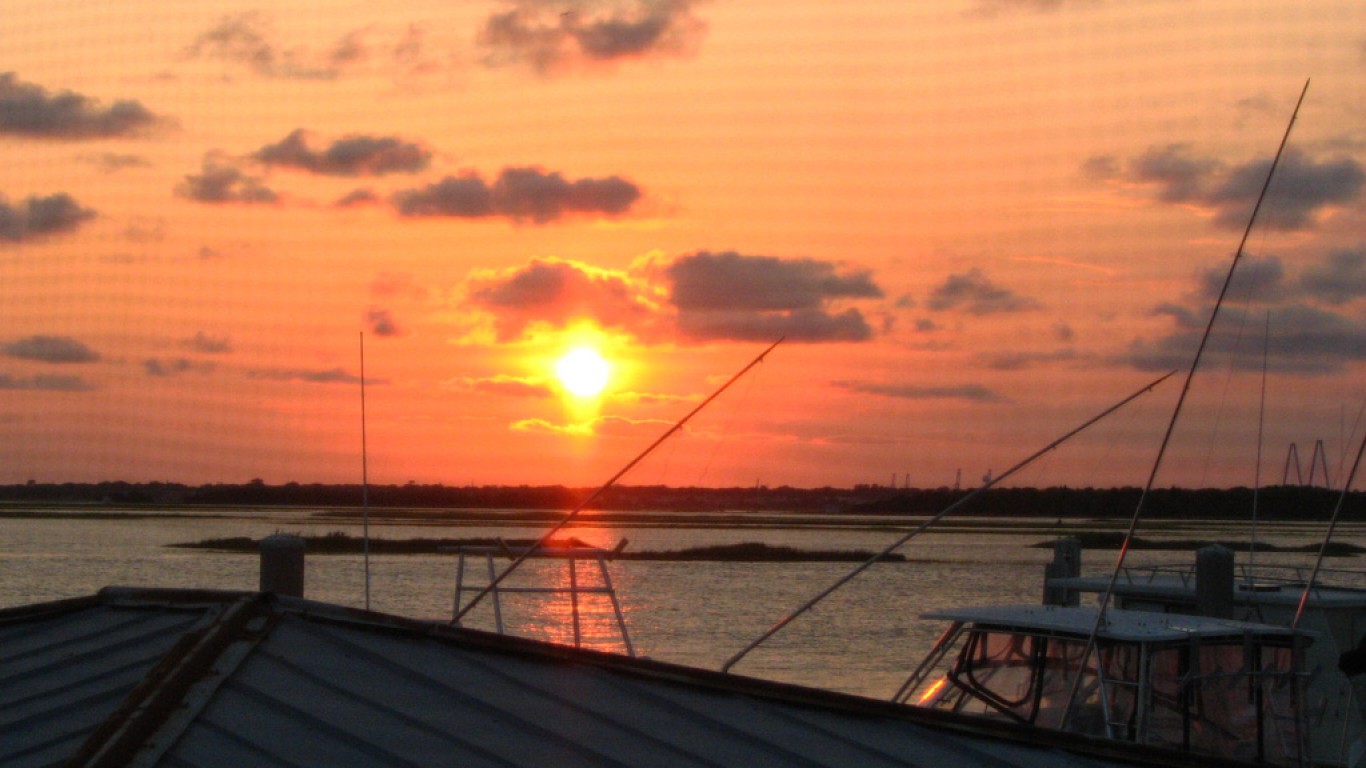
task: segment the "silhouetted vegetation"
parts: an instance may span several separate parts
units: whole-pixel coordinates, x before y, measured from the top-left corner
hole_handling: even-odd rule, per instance
[[[875,553],[859,550],[804,550],[755,542],[696,547],[679,550],[647,551],[613,551],[608,554],[609,559],[634,560],[690,561],[778,562],[861,562],[870,559]],[[387,539],[371,537],[369,541],[369,552],[376,554],[455,554],[460,547],[479,547],[506,548],[510,555],[534,544],[534,539],[460,538],[440,538]],[[365,540],[340,532],[334,532],[321,536],[303,536],[306,551],[311,554],[360,554],[363,550]],[[167,545],[172,547],[231,552],[255,553],[260,550],[261,540],[248,537],[228,537]],[[590,546],[574,537],[549,541],[546,549],[583,548]],[[879,559],[886,562],[905,562],[905,556],[892,553]]]

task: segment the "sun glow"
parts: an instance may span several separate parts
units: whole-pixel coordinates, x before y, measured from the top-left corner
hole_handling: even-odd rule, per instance
[[[610,372],[610,366],[596,350],[589,347],[576,347],[560,358],[556,366],[556,374],[566,390],[578,397],[594,397],[600,394],[607,384]]]

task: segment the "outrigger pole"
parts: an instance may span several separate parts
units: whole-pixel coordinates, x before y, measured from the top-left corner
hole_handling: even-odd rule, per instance
[[[1096,415],[1010,468],[945,508],[930,519],[903,536],[838,580],[829,587],[790,613],[757,639],[748,645],[723,664],[721,671],[725,674],[746,655],[815,605],[879,561],[939,521],[948,514],[990,488],[1006,479],[1071,438],[1140,396],[1150,391],[1177,372],[1171,371]]]
[[[1213,327],[1265,198],[1284,151],[1310,83],[1307,79],[1287,125],[1227,273],[1185,380],[1148,478],[1137,504],[1119,551],[1106,590],[1101,594],[1096,619],[1080,662],[1080,668],[1084,668],[1094,650],[1096,639],[1104,623],[1111,596],[1129,549],[1146,500],[1153,486],[1196,371],[1212,333]],[[1075,679],[1062,719],[1062,728],[1066,728],[1080,684],[1081,674]]]
[[[457,611],[450,624],[457,624],[478,602],[495,589],[509,575],[537,550],[542,547],[577,515],[606,491],[670,437],[680,430],[686,423],[750,370],[764,361],[765,357],[786,338],[782,336],[733,376],[601,486],[579,504],[518,557],[464,606]]]

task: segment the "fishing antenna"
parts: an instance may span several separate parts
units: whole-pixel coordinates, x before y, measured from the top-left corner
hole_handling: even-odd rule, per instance
[[[463,607],[456,612],[450,623],[455,626],[481,599],[497,588],[499,584],[535,552],[543,546],[585,508],[605,492],[670,437],[681,429],[686,423],[750,370],[765,360],[766,355],[784,341],[785,337],[781,337],[772,344],[675,424],[589,496],[582,501],[556,524],[521,554]]]
[[[370,592],[371,586],[368,490],[368,459],[366,447],[366,414],[365,391],[364,340],[363,330],[360,334],[360,390],[361,412],[362,476],[363,538],[364,586],[365,609],[370,611]]]
[[[1259,411],[1256,458],[1254,470],[1254,484],[1252,502],[1252,513],[1248,562],[1248,578],[1255,586],[1255,560],[1257,537],[1257,529],[1261,484],[1260,480],[1264,437],[1264,429],[1270,330],[1270,311],[1267,310],[1264,331]]]
[[[1341,511],[1362,459],[1363,454],[1366,450],[1366,437],[1363,438],[1350,472],[1345,480],[1313,569],[1303,591],[1295,614],[1290,626],[1293,629],[1297,627],[1305,610],[1310,593],[1315,587],[1316,580],[1318,575]]]
[[[983,485],[951,504],[931,518],[864,562],[826,589],[790,613],[761,636],[725,662],[720,671],[726,673],[742,658],[825,598],[885,557],[936,523],[951,512],[995,485],[1003,481],[1074,436],[1135,399],[1153,389],[1177,371],[1171,371],[1081,424],[999,475],[986,481]]]
[[[1211,336],[1213,327],[1253,227],[1287,143],[1309,85],[1307,78],[1261,189],[1210,316],[1179,396],[1148,478],[1136,506],[1120,548],[1105,591],[1101,595],[1096,618],[1080,661],[1080,668],[1084,669],[1094,651],[1097,637],[1104,623],[1111,596],[1129,549],[1146,500],[1151,491],[1191,385],[1192,380]],[[1062,719],[1062,728],[1066,729],[1079,688],[1082,675],[1076,675]]]

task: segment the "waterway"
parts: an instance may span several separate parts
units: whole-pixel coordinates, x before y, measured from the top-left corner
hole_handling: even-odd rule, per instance
[[[906,563],[878,563],[743,660],[733,672],[883,698],[892,694],[942,631],[944,622],[920,618],[922,614],[967,605],[1039,602],[1042,592],[1042,570],[1052,553],[1030,546],[1078,525],[1045,520],[984,520],[970,518],[914,539],[902,549]],[[329,517],[326,510],[295,508],[249,508],[110,510],[98,507],[40,508],[0,506],[0,608],[91,594],[108,585],[254,590],[259,584],[259,560],[255,555],[172,548],[171,544],[234,536],[262,537],[278,532],[319,535],[337,531],[360,535],[357,522]],[[713,670],[796,607],[847,573],[856,564],[821,562],[685,562],[618,560],[607,564],[637,654]],[[611,528],[587,518],[564,533],[609,549],[625,538],[631,550],[661,550],[755,541],[804,549],[879,550],[919,523],[913,519],[843,520],[803,517],[789,525],[736,526],[732,517],[686,521],[661,513],[657,520]],[[454,554],[371,556],[369,599],[371,609],[419,619],[451,619],[458,559]],[[307,562],[306,593],[309,598],[357,607],[366,605],[366,568],[360,555],[313,555]],[[506,626],[514,633],[572,643],[571,609],[566,596],[508,595],[499,606]],[[371,523],[370,535],[388,538],[535,538],[542,528],[513,521],[501,522],[458,525]],[[1187,520],[1139,530],[1146,539],[1246,538],[1248,526]],[[612,650],[624,649],[614,633],[610,602],[586,596],[579,612],[583,641]],[[1262,539],[1287,547],[1317,542],[1323,526],[1271,522],[1260,525]],[[568,586],[568,575],[562,561],[532,561],[508,584]],[[1190,562],[1191,552],[1135,551],[1129,563]],[[1090,551],[1083,558],[1085,574],[1107,573],[1115,553]],[[466,625],[492,630],[495,620],[490,600],[467,616]],[[1258,561],[1312,566],[1312,554],[1258,554]],[[1366,545],[1366,523],[1340,526],[1337,540]],[[487,561],[470,560],[465,583],[487,582]],[[597,584],[596,565],[580,562],[575,575],[580,584]],[[1366,559],[1352,557],[1329,560],[1335,568],[1362,568]],[[1123,527],[1120,521],[1083,523],[1089,530]]]

